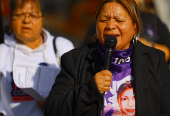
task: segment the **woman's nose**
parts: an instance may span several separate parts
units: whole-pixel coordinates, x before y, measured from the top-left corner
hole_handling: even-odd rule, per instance
[[[24,24],[25,23],[29,23],[30,22],[30,18],[29,14],[26,14],[24,18],[23,19]]]
[[[108,29],[115,29],[116,27],[116,22],[115,21],[111,19],[111,20],[108,21],[106,27]]]
[[[132,99],[130,99],[128,104],[130,108],[131,107],[134,106],[135,101]]]

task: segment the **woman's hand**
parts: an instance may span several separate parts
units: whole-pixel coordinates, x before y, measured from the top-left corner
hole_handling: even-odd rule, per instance
[[[109,91],[110,89],[111,84],[112,80],[112,73],[111,72],[107,70],[102,70],[104,71],[101,71],[95,74],[94,78],[97,86],[100,93],[104,93],[105,91]]]

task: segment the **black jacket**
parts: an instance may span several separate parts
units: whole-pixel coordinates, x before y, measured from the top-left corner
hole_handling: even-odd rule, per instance
[[[96,84],[94,80],[94,76],[97,72],[101,71],[101,64],[98,52],[96,48],[96,44],[90,44],[90,45],[78,48],[75,49],[63,55],[61,59],[61,71],[57,77],[52,89],[44,104],[44,115],[47,116],[98,116],[101,114],[102,100],[102,95],[98,90]],[[151,48],[146,46],[139,42],[134,46],[133,57],[134,83],[135,96],[136,102],[136,116],[165,116],[170,115],[170,77],[167,64],[165,60],[164,54],[162,51]]]

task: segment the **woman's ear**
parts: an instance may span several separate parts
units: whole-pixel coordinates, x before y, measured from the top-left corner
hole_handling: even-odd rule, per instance
[[[132,24],[134,25],[134,36],[136,34],[137,30],[137,28],[136,23]]]
[[[45,18],[43,16],[42,19],[43,25],[45,21]]]

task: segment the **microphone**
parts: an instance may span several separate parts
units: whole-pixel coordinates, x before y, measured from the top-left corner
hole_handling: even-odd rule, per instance
[[[110,35],[106,37],[105,42],[105,48],[106,46],[105,52],[104,67],[104,69],[109,70],[110,70],[111,63],[114,49],[116,47],[117,41],[116,37],[112,35]]]
[[[110,70],[111,63],[114,49],[116,47],[117,41],[116,37],[112,35],[110,35],[106,37],[105,42],[105,53],[104,66],[104,70]],[[104,115],[104,94],[106,93],[103,93],[103,101],[102,112],[102,116]]]

